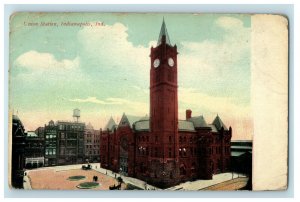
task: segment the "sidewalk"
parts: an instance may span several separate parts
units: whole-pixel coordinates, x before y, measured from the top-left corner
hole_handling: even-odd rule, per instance
[[[211,180],[204,180],[188,181],[175,186],[169,188],[164,190],[170,191],[173,190],[185,190],[194,191],[203,189],[220,183],[234,179],[241,177],[247,177],[245,176],[240,174],[234,173],[220,173],[222,174],[213,175],[213,179]],[[105,174],[109,176],[114,178],[116,174],[116,178],[117,177],[121,176],[124,182],[132,184],[140,188],[145,190],[145,186],[146,184],[146,189],[155,190],[161,190],[161,189],[154,186],[150,185],[143,181],[138,179],[124,176],[106,169],[101,168],[99,163],[95,165],[92,165],[92,169],[93,169],[103,174]]]
[[[165,190],[187,190],[192,191],[204,189],[204,188],[212,186],[229,180],[235,179],[239,177],[246,177],[242,175],[235,173],[220,173],[222,174],[213,175],[213,179],[211,180],[203,180],[189,181],[175,186],[167,189]]]

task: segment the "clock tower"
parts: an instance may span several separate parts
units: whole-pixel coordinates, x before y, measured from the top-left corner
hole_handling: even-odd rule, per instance
[[[172,46],[168,34],[164,19],[163,21],[156,48],[151,47],[151,52],[150,56],[151,60],[150,77],[150,116],[151,146],[151,158],[153,161],[150,165],[153,176],[153,180],[161,182],[166,185],[173,184],[177,177],[178,173],[178,157],[179,153],[178,136],[178,96],[177,90],[178,86],[177,77],[177,45]]]

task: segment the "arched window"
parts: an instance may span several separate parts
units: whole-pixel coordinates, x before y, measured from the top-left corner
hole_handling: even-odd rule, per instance
[[[183,163],[180,167],[180,175],[186,175],[186,170],[184,165]]]
[[[191,171],[193,174],[196,170],[196,163],[194,161],[191,166]]]

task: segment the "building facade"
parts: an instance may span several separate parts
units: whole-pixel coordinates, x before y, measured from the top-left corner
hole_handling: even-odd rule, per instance
[[[252,141],[250,140],[236,140],[231,142],[231,167],[232,171],[245,174],[249,176],[250,174],[251,176],[252,168]]]
[[[227,128],[218,115],[211,124],[207,124],[203,116],[198,116],[192,117],[192,110],[186,110],[186,120],[178,120],[178,80],[177,45],[171,46],[165,23],[163,21],[157,45],[155,48],[151,47],[150,54],[151,65],[150,70],[150,116],[141,117],[129,116],[124,114],[117,125],[111,117],[104,129],[100,131],[101,136],[100,145],[101,167],[122,173],[124,175],[138,178],[162,188],[174,185],[187,180],[204,179],[212,179],[212,175],[217,173],[226,172],[230,167],[230,143],[232,131],[231,127]]]
[[[23,125],[21,121],[17,115],[13,115],[12,120],[12,138],[11,136],[12,144],[11,167],[11,185],[15,188],[23,188],[23,178],[25,163],[25,155],[24,157],[26,143],[25,142],[25,130]]]
[[[51,120],[48,124],[43,127],[44,136],[45,144],[45,151],[44,155],[45,159],[45,166],[52,166],[63,165],[78,164],[85,163],[84,142],[85,127],[85,123],[79,122],[73,121],[75,122],[69,121],[58,121],[55,123]]]
[[[57,164],[60,165],[78,164],[85,163],[85,158],[84,160],[85,155],[84,150],[84,139],[85,127],[85,123],[79,122],[58,121],[57,124]]]
[[[43,130],[42,131],[44,132],[45,148],[44,152],[45,151],[44,155],[45,159],[44,165],[47,166],[54,166],[58,165],[57,157],[57,153],[58,149],[57,150],[58,144],[58,137],[57,132],[58,134],[57,128],[57,124],[56,126],[53,120],[49,121],[48,125],[45,125]]]
[[[85,157],[85,161],[96,163],[97,161],[99,164],[100,160],[100,132],[99,130],[95,130],[91,124],[89,123],[86,127],[85,129],[84,138]]]
[[[25,150],[24,154],[25,158],[25,167],[28,169],[32,168],[36,168],[44,166],[44,153],[45,153],[44,149],[44,145],[45,141],[44,142],[44,137],[42,134],[41,136],[37,135],[34,131],[27,131],[29,132],[25,133]]]

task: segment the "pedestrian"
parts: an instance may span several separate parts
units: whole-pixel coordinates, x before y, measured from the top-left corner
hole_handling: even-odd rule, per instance
[[[115,180],[116,178],[116,173],[115,175]]]

